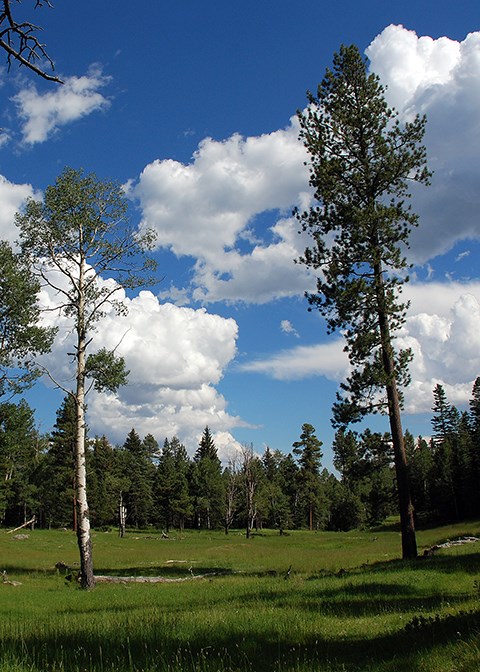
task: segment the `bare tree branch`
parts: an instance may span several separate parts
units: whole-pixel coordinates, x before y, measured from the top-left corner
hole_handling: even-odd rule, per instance
[[[35,33],[43,29],[29,21],[18,22],[13,16],[11,6],[11,0],[2,0],[0,7],[4,6],[0,11],[0,46],[7,54],[7,63],[9,71],[13,61],[16,61],[44,79],[58,83],[64,83],[58,77],[50,74],[40,65],[42,61],[47,61],[53,72],[55,68],[53,61],[46,51],[46,45],[40,42]],[[45,5],[52,8],[49,0],[35,0],[35,8]]]

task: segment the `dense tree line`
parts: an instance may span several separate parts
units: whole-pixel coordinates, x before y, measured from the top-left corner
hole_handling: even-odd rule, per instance
[[[222,466],[211,431],[207,426],[192,457],[176,436],[165,440],[161,446],[151,434],[141,438],[134,428],[129,432],[122,445],[113,446],[105,436],[88,439],[87,462],[91,524],[98,529],[119,525],[119,503],[126,507],[126,525],[131,528],[155,527],[169,534],[170,530],[223,528],[227,534],[232,527],[245,529],[247,536],[255,529],[274,528],[281,534],[295,528],[342,530],[379,524],[388,516],[397,512],[396,481],[390,435],[365,430],[361,433],[339,428],[332,446],[337,476],[322,468],[322,445],[313,426],[306,422],[289,455],[267,447],[262,456],[256,454],[252,446],[245,446]],[[0,523],[4,526],[18,526],[35,515],[37,524],[43,527],[76,528],[75,467],[76,408],[72,396],[67,396],[58,411],[54,428],[49,436],[41,436],[36,429],[33,413],[25,401],[0,403]],[[462,412],[449,403],[443,386],[437,385],[433,393],[432,437],[428,440],[405,433],[405,443],[408,455],[412,495],[417,521],[448,521],[480,516],[480,381],[479,377],[474,384],[469,410]]]

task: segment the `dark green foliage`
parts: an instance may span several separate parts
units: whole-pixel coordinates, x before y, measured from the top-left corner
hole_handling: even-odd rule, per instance
[[[6,241],[0,241],[0,396],[9,391],[18,392],[31,385],[40,372],[34,363],[35,355],[47,352],[51,347],[55,333],[55,329],[49,329],[39,326],[40,313],[37,300],[40,284],[33,274],[24,256],[14,253]]]
[[[153,493],[152,493],[155,470],[149,454],[150,444],[144,445],[137,432],[132,428],[123,445],[123,463],[124,469],[123,476],[125,483],[123,494],[124,502],[127,508],[127,520],[129,524],[139,528],[147,526],[151,517],[153,504]]]
[[[389,435],[374,433],[367,429],[359,436],[353,432],[342,430],[337,431],[333,445],[334,453],[334,464],[341,474],[341,483],[344,487],[340,499],[340,510],[343,502],[351,501],[353,509],[352,518],[369,525],[377,524],[394,511],[393,503],[395,491],[392,464],[393,457],[391,444]],[[361,502],[361,510],[356,511]],[[336,498],[339,493],[335,492]]]
[[[193,461],[191,472],[191,495],[193,500],[195,523],[198,528],[204,527],[210,529],[223,523],[224,486],[221,465],[216,448],[208,427],[204,431]]]
[[[90,448],[88,464],[89,488],[89,501],[91,520],[94,527],[100,528],[117,523],[119,495],[125,488],[125,480],[119,472],[117,462],[118,451],[114,449],[106,437],[96,437]]]
[[[409,438],[410,474],[415,511],[419,519],[440,522],[447,522],[480,516],[480,485],[478,464],[479,456],[478,430],[476,413],[478,378],[473,387],[469,413],[460,413],[457,408],[449,403],[443,386],[438,384],[433,391],[434,400],[432,421],[433,437],[429,443],[420,438],[415,444],[413,438]]]
[[[168,533],[171,525],[177,526],[181,530],[185,527],[185,522],[192,514],[193,509],[189,489],[188,475],[190,467],[190,462],[185,447],[179,441],[177,437],[173,437],[170,441],[166,438],[157,465],[154,484],[154,496],[156,515],[157,519]]]
[[[406,262],[403,253],[411,227],[417,225],[417,218],[405,203],[409,181],[427,182],[429,174],[425,167],[425,151],[421,144],[426,120],[418,117],[402,128],[395,118],[395,112],[387,107],[378,77],[367,73],[367,67],[357,48],[342,46],[339,53],[335,54],[333,71],[328,69],[316,95],[308,94],[309,108],[299,115],[301,135],[310,158],[310,181],[317,204],[306,212],[296,212],[303,229],[312,235],[314,243],[299,261],[313,269],[322,271],[317,280],[317,293],[307,294],[310,305],[325,315],[330,331],[345,330],[346,348],[354,371],[342,387],[345,393],[336,407],[336,420],[342,425],[349,415],[350,421],[385,406],[377,393],[385,388],[394,374],[399,384],[407,379],[406,366],[411,353],[397,352],[393,374],[385,369],[382,353],[386,345],[381,328],[381,317],[387,321],[390,332],[403,324],[406,306],[398,298]]]
[[[329,331],[343,330],[352,372],[343,384],[333,409],[334,424],[341,427],[379,410],[388,412],[396,470],[402,533],[403,558],[415,557],[417,552],[400,413],[402,397],[401,389],[408,381],[408,363],[412,356],[410,351],[394,349],[393,333],[403,325],[407,305],[399,299],[407,263],[404,255],[411,228],[418,223],[406,202],[411,181],[427,184],[429,179],[425,150],[422,143],[426,120],[419,117],[401,127],[394,110],[388,108],[378,77],[367,73],[367,64],[355,46],[343,46],[334,57],[333,70],[327,70],[316,94],[308,93],[309,106],[305,112],[298,112],[302,139],[309,155],[310,179],[316,203],[308,210],[295,212],[303,230],[312,236],[313,244],[298,261],[317,273],[317,292],[307,293],[308,303],[325,317]]]
[[[432,485],[434,474],[434,468],[435,464],[434,452],[431,444],[421,437],[415,442],[412,436],[406,433],[406,448],[408,456],[409,469],[413,503],[417,518],[431,518],[434,507]]]
[[[442,519],[447,520],[459,520],[468,515],[473,515],[475,508],[475,485],[472,479],[471,465],[473,461],[472,436],[468,414],[461,415],[455,407],[449,404],[443,387],[438,384],[433,391],[434,401],[432,423],[433,432],[432,445],[434,464],[432,472],[431,491],[435,509],[434,513]]]
[[[325,508],[325,504],[321,486],[320,475],[321,460],[323,456],[321,449],[322,443],[315,435],[315,429],[311,424],[305,423],[302,427],[302,433],[299,441],[293,443],[293,452],[297,457],[299,465],[298,479],[299,487],[299,506],[304,512],[304,522],[312,530],[321,526],[322,517],[322,507]]]
[[[302,526],[301,515],[301,511],[299,503],[299,468],[293,456],[290,452],[279,462],[277,475],[279,486],[286,497],[290,514],[289,516],[293,527]]]
[[[94,389],[100,392],[105,391],[116,392],[120,386],[126,385],[128,377],[129,371],[126,370],[124,358],[116,356],[114,352],[102,348],[97,352],[88,356],[86,361],[85,374],[87,379],[91,379]]]
[[[75,454],[76,432],[76,408],[74,399],[70,395],[65,397],[61,406],[57,412],[55,425],[49,440],[48,451],[43,455],[36,474],[36,480],[39,490],[39,496],[40,504],[38,512],[39,524],[50,527],[67,527],[75,530]]]
[[[359,453],[359,448],[357,436],[354,432],[341,428],[336,432],[332,448],[334,456],[333,463],[335,468],[340,474],[342,482],[349,488],[353,488],[356,480],[359,476],[358,472],[359,464],[361,457]]]
[[[195,454],[194,460],[198,462],[203,459],[207,458],[215,461],[219,461],[217,452],[214,441],[208,426],[206,426],[203,433],[200,441],[199,446]]]
[[[332,476],[328,479],[327,495],[330,503],[329,512],[328,529],[335,531],[347,531],[353,529],[362,527],[365,522],[365,507],[359,495],[355,492],[349,489],[343,482],[339,482]]]
[[[263,496],[266,505],[265,510],[265,526],[279,530],[280,534],[293,526],[293,513],[290,506],[290,501],[287,490],[284,474],[281,469],[281,465],[286,458],[284,454],[277,450],[273,452],[267,446],[262,460],[264,472]]]
[[[8,403],[0,403],[0,523],[9,525],[13,524],[18,525],[26,521],[36,509],[36,501],[37,491],[34,479],[34,474],[40,458],[39,451],[40,441],[34,425],[33,413],[26,402],[22,401],[18,404]]]
[[[113,448],[105,437],[96,438],[88,443],[87,462],[90,485],[90,512],[93,525],[100,528],[117,524],[120,496],[128,508],[127,527],[160,526],[166,531],[188,527],[212,528],[222,526],[227,534],[232,526],[245,528],[247,536],[266,527],[280,532],[312,525],[316,529],[343,530],[376,525],[395,512],[396,483],[390,435],[366,430],[360,434],[343,429],[337,431],[333,444],[334,462],[340,478],[321,468],[321,444],[312,425],[305,424],[299,441],[294,444],[295,456],[267,448],[261,457],[248,445],[222,469],[213,441],[208,438],[197,447],[196,460],[189,459],[186,447],[175,437],[165,440],[161,450],[152,434],[142,440],[133,428],[122,447]],[[36,515],[39,526],[71,527],[75,525],[73,500],[75,491],[73,458],[76,424],[76,410],[73,396],[67,396],[58,412],[55,427],[48,441],[39,437],[34,427],[32,413],[26,404],[0,404],[0,514],[3,524],[20,524],[27,516]],[[434,416],[435,438],[429,442],[406,431],[404,439],[409,461],[409,473],[416,516],[419,521],[443,523],[480,516],[478,473],[475,460],[478,456],[476,415],[473,411],[461,413],[449,403],[442,387],[438,385],[434,392]],[[478,387],[476,383],[470,408],[476,410]]]

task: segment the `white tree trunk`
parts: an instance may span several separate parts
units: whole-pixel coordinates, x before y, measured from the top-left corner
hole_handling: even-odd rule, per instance
[[[77,518],[77,535],[80,557],[80,581],[82,588],[89,589],[95,587],[89,513],[87,498],[86,471],[85,418],[85,384],[86,346],[85,326],[84,263],[80,268],[79,286],[78,288],[79,294],[77,330],[77,382],[75,398],[76,406],[76,496]]]

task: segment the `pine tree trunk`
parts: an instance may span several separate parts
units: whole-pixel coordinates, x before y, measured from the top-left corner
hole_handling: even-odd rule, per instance
[[[394,381],[387,386],[387,395],[389,407],[389,413],[390,425],[394,454],[394,460],[396,473],[402,540],[402,555],[403,559],[417,558],[417,551],[416,538],[413,514],[413,506],[411,500],[408,470],[400,414],[400,408],[397,389]]]
[[[394,454],[394,461],[396,474],[401,528],[402,546],[402,559],[417,558],[417,550],[413,510],[410,492],[409,478],[400,411],[400,402],[397,385],[393,351],[386,307],[386,298],[381,265],[378,261],[374,266],[374,270],[381,344],[383,366],[386,377],[386,387],[390,428]]]

